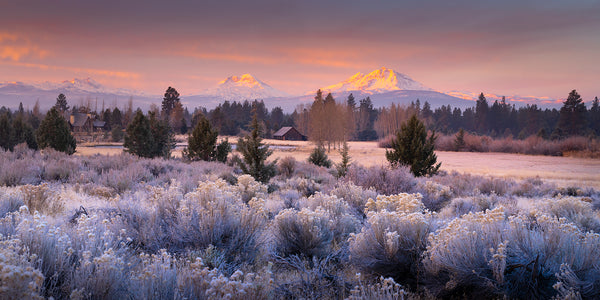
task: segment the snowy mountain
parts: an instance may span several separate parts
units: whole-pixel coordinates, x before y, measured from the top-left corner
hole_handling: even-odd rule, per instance
[[[261,81],[250,74],[245,74],[241,76],[232,76],[218,83],[218,85],[214,88],[207,90],[203,95],[217,97],[224,100],[237,101],[283,97],[289,97],[287,93],[280,91]]]
[[[418,82],[415,81],[407,75],[399,73],[391,69],[383,67],[365,75],[362,73],[357,73],[346,80],[333,85],[328,86],[321,88],[321,91],[335,93],[355,91],[359,91],[366,94],[376,94],[402,90],[433,91],[431,89]]]
[[[133,97],[134,106],[135,105],[145,108],[154,102],[160,101],[161,97],[157,96],[147,95],[141,92],[118,88],[110,88],[103,85],[90,78],[76,78],[59,82],[27,83],[19,82],[6,82],[0,83],[0,104],[13,108],[18,106],[18,102],[22,102],[25,107],[32,107],[38,100],[42,109],[47,109],[55,103],[57,96],[61,93],[65,94],[70,105],[77,105],[86,104],[90,102],[109,105],[117,104],[120,105],[126,103],[130,97]]]

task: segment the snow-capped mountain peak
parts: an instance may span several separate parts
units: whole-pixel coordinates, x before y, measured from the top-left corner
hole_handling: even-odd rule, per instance
[[[219,82],[217,86],[204,92],[206,95],[217,96],[223,99],[233,101],[238,101],[269,98],[290,96],[286,93],[278,90],[263,82],[250,74],[244,74],[240,76],[231,76],[226,79]]]
[[[379,93],[402,90],[420,90],[431,91],[431,89],[414,80],[406,75],[384,67],[383,67],[367,74],[357,73],[346,80],[333,85],[328,86],[321,88],[321,90],[334,93],[352,91],[361,91],[367,93]]]

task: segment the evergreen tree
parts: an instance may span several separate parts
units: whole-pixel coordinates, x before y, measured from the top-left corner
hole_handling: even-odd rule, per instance
[[[238,139],[237,146],[237,150],[243,155],[243,160],[237,159],[237,162],[244,173],[251,175],[258,181],[266,183],[275,175],[276,167],[276,160],[267,164],[266,160],[272,153],[268,145],[264,145],[260,136],[261,132],[261,127],[256,113],[255,112],[250,127],[253,130],[243,138]]]
[[[149,112],[149,121],[154,143],[153,151],[152,157],[162,157],[166,159],[170,158],[172,149],[174,149],[176,145],[174,137],[174,133],[169,125],[167,120],[159,120],[154,112]]]
[[[68,154],[74,154],[76,147],[76,140],[71,134],[67,121],[65,120],[56,107],[53,106],[42,121],[36,133],[36,140],[39,148],[42,149],[48,147],[50,147],[58,151],[64,152]]]
[[[7,151],[12,151],[14,145],[12,140],[13,136],[12,127],[9,118],[8,113],[2,113],[0,116],[0,148],[1,148]]]
[[[12,125],[13,143],[15,145],[22,143],[27,143],[27,146],[32,149],[37,149],[38,147],[35,137],[33,129],[29,124],[25,122],[21,116],[17,116],[13,121]]]
[[[309,162],[315,165],[324,167],[329,168],[330,168],[332,163],[327,156],[325,148],[321,145],[316,146],[311,153],[308,158],[308,162]]]
[[[114,127],[121,129],[123,128],[122,119],[122,115],[121,111],[117,108],[115,108],[112,112],[111,117],[110,115],[111,128],[116,128]]]
[[[124,135],[122,130],[120,127],[116,126],[111,130],[111,140],[114,142],[120,142],[123,138]]]
[[[600,135],[600,105],[598,97],[595,97],[595,98],[592,103],[592,105],[589,111],[589,119],[588,117],[590,127],[594,132],[596,135]]]
[[[169,86],[164,95],[164,97],[162,103],[162,115],[166,118],[168,118],[171,114],[172,110],[175,108],[176,104],[180,102],[180,98],[179,100],[180,95],[175,88]]]
[[[225,162],[228,154],[231,150],[228,141],[224,141],[217,146],[218,131],[212,128],[209,121],[203,116],[199,119],[198,123],[192,132],[188,137],[188,146],[183,151],[183,155],[192,160],[217,161]]]
[[[153,149],[154,147],[154,140],[150,126],[150,122],[144,115],[141,110],[138,109],[133,119],[127,127],[123,145],[126,152],[140,156],[149,158],[154,157]]]
[[[583,135],[586,127],[586,110],[585,105],[579,94],[573,89],[569,94],[568,98],[565,101],[562,108],[560,110],[560,114],[557,126],[557,128],[560,128],[563,134],[568,135]]]
[[[346,176],[348,169],[350,165],[350,161],[351,159],[349,155],[349,149],[348,142],[344,141],[342,148],[340,151],[341,158],[341,162],[338,164],[336,164],[337,176],[339,178]]]
[[[454,141],[455,151],[460,151],[464,149],[466,144],[465,143],[464,137],[465,133],[463,129],[461,127],[460,129],[456,135]]]
[[[59,94],[56,100],[56,104],[53,106],[57,108],[60,113],[63,113],[69,110],[69,106],[67,102],[66,97],[63,93]]]
[[[475,124],[477,132],[484,134],[487,133],[488,127],[488,118],[489,106],[487,101],[483,93],[481,93],[476,103],[475,114]]]
[[[412,173],[416,176],[432,175],[437,173],[442,163],[436,164],[437,160],[437,156],[434,152],[434,147],[436,136],[434,131],[428,139],[427,132],[423,123],[418,119],[416,115],[413,115],[408,122],[401,125],[401,130],[396,133],[396,138],[392,140],[391,151],[386,150],[386,157],[393,167],[400,165],[409,166]]]

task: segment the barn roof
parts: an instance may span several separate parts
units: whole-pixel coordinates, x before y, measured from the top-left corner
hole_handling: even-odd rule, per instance
[[[278,131],[273,134],[273,136],[283,136],[289,131],[293,129],[293,127],[281,127]]]
[[[87,121],[89,117],[87,114],[83,113],[73,113],[72,116],[71,114],[73,122],[70,124],[74,127],[80,127],[84,126]]]

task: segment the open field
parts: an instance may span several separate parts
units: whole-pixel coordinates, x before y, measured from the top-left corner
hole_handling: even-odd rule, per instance
[[[458,152],[437,151],[438,161],[442,163],[441,169],[450,172],[468,173],[476,175],[488,175],[518,179],[538,177],[564,187],[570,186],[593,187],[600,190],[600,159],[566,157],[544,156],[498,153]],[[367,167],[386,165],[385,149],[378,148],[376,142],[349,142],[351,161]],[[300,161],[306,161],[314,146],[312,143],[303,141],[284,141],[267,139],[263,141],[271,145],[284,146],[295,146],[294,150],[283,150],[275,149],[271,159],[291,156]],[[122,153],[122,149],[98,147],[77,146],[77,154],[82,155],[107,154],[114,155]],[[327,155],[335,162],[340,162],[340,157],[338,150],[333,150]],[[181,157],[181,150],[174,150],[174,156]],[[230,136],[229,141],[234,143],[237,139]]]

